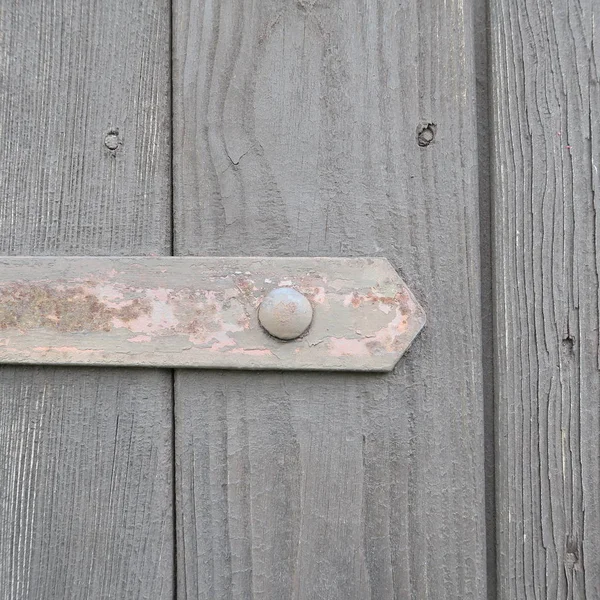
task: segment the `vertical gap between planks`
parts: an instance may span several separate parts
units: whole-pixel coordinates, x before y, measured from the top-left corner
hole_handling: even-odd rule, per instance
[[[484,444],[486,539],[487,595],[489,600],[495,599],[497,594],[496,557],[496,513],[495,490],[495,415],[493,311],[494,304],[493,287],[492,217],[490,133],[489,56],[489,21],[488,0],[476,0],[474,8],[474,32],[477,134],[479,195],[480,203],[480,237],[482,364],[484,411]]]
[[[170,185],[170,229],[171,233],[170,240],[171,244],[170,251],[171,256],[175,256],[175,237],[176,233],[175,229],[174,204],[174,124],[174,59],[175,55],[174,46],[174,0],[169,0],[169,47],[170,55],[169,66],[170,70],[169,75],[169,92],[170,96],[169,101],[169,126],[170,150],[169,163]]]
[[[174,78],[174,11],[173,0],[169,0],[169,7],[169,87],[169,124],[170,154],[169,158],[170,200],[170,253],[172,257],[175,252],[175,246],[174,191]],[[172,412],[171,431],[172,473],[172,513],[173,535],[172,542],[173,564],[173,599],[178,600],[178,581],[177,530],[177,472],[176,467],[177,461],[176,450],[176,394],[176,369],[171,369],[171,392]]]
[[[177,558],[177,516],[176,479],[177,475],[176,466],[176,441],[175,434],[176,423],[175,406],[176,370],[171,369],[171,385],[172,407],[172,422],[171,424],[172,438],[171,442],[172,446],[172,510],[173,536],[173,545],[172,549],[173,555],[173,596],[174,600],[178,599]]]

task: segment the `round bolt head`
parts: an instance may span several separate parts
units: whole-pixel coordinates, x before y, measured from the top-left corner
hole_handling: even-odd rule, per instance
[[[259,322],[268,333],[277,338],[284,340],[291,340],[296,338],[306,331],[312,321],[313,311],[311,304],[305,296],[292,288],[284,287],[271,290],[263,300],[259,308],[258,315]]]

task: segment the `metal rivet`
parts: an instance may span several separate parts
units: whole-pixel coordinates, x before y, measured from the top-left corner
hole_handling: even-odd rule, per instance
[[[263,300],[259,308],[258,319],[263,328],[274,337],[284,340],[290,340],[296,338],[306,331],[312,321],[313,311],[311,304],[305,296],[292,288],[283,287],[272,290]]]

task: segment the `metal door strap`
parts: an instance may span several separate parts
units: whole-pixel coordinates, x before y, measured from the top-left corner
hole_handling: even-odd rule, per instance
[[[298,370],[390,371],[426,323],[423,309],[389,262],[382,258],[150,257],[1,257],[0,262],[0,363],[22,364],[123,366]]]

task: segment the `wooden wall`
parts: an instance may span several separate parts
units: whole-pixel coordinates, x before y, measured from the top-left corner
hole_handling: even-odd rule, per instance
[[[597,29],[600,6],[595,0],[343,0],[56,0],[7,0],[0,4],[0,252],[6,254],[131,254],[318,256],[387,256],[428,311],[427,327],[391,375],[1,367],[0,372],[0,599],[130,598],[328,600],[600,598],[600,387],[597,201],[600,127]]]

